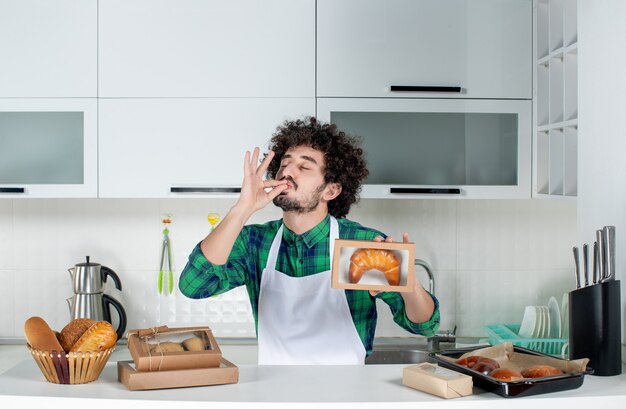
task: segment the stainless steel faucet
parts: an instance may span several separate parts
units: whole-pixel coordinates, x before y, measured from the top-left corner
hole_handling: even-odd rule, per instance
[[[456,327],[451,331],[449,330],[437,332],[434,336],[427,338],[429,352],[430,351],[438,351],[440,348],[440,342],[448,343],[456,341]],[[430,265],[426,261],[419,259],[414,259],[414,265],[423,267],[427,273],[429,278],[429,292],[434,296],[435,289],[435,285],[434,276]]]
[[[414,261],[414,265],[423,267],[427,273],[429,277],[429,292],[434,295],[435,287],[434,276],[432,272],[431,266],[425,261],[420,259],[415,259]]]

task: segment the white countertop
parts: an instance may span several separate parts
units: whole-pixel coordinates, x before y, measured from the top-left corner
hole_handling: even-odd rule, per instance
[[[225,357],[239,365],[239,380],[238,384],[146,391],[130,391],[117,380],[116,361],[131,359],[124,345],[114,352],[99,379],[92,383],[81,385],[58,385],[47,382],[24,346],[0,346],[0,355],[6,365],[6,356],[10,355],[16,361],[0,375],[0,408],[16,408],[26,405],[45,405],[46,409],[79,407],[100,408],[123,407],[136,408],[197,408],[201,407],[222,408],[249,407],[259,408],[296,407],[305,408],[334,407],[361,408],[392,404],[396,407],[414,407],[418,402],[420,408],[465,407],[514,407],[587,408],[602,405],[607,408],[626,407],[626,369],[622,375],[610,377],[586,376],[582,387],[574,390],[520,398],[506,399],[474,387],[474,396],[447,400],[402,386],[402,369],[409,365],[323,366],[261,366],[240,363],[253,358],[249,351],[232,348],[223,351]]]

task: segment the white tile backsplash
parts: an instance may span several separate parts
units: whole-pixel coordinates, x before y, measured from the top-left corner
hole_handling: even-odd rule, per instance
[[[234,203],[234,199],[215,199],[186,198],[182,199],[0,199],[0,308],[6,312],[0,319],[0,337],[23,337],[23,323],[31,315],[41,315],[57,330],[67,323],[69,312],[65,299],[72,295],[68,268],[90,256],[91,260],[112,268],[121,278],[123,288],[120,293],[109,282],[106,291],[123,303],[128,314],[128,329],[167,324],[171,326],[209,325],[219,337],[254,337],[254,324],[246,291],[243,287],[206,300],[191,300],[181,295],[176,287],[173,295],[159,295],[156,287],[160,258],[162,234],[161,214],[171,212],[173,222],[169,225],[176,281],[192,249],[209,232],[208,213],[215,212],[223,217]],[[424,259],[433,267],[436,283],[436,293],[441,305],[441,330],[451,329],[456,325],[458,334],[483,336],[481,326],[490,323],[509,323],[519,321],[525,305],[545,303],[552,294],[559,298],[573,283],[570,256],[576,233],[576,204],[571,202],[535,200],[363,200],[353,208],[350,218],[365,225],[376,228],[399,240],[405,230],[416,245],[416,257]],[[383,305],[379,310],[378,336],[411,336],[392,322],[387,306]],[[249,223],[260,223],[281,217],[280,209],[270,206],[253,216]],[[416,274],[424,286],[428,286],[426,273],[418,267]]]

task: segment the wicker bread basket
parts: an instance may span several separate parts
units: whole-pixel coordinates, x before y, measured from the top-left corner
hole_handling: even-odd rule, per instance
[[[111,354],[115,348],[112,348],[97,352],[73,352],[67,353],[63,352],[59,353],[55,351],[44,351],[36,350],[27,345],[28,349],[48,382],[59,384],[82,384],[94,381],[99,377]]]

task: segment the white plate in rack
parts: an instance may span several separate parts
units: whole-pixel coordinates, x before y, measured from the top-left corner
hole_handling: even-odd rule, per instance
[[[524,338],[529,338],[533,337],[533,333],[537,324],[538,319],[538,315],[535,306],[526,306],[525,309],[521,324],[520,329],[518,334]]]
[[[556,298],[553,296],[548,300],[548,305],[550,320],[550,325],[549,338],[561,338],[562,328],[561,316],[561,312]]]

